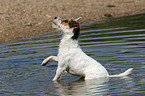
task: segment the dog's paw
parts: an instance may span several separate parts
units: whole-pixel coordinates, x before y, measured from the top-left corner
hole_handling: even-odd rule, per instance
[[[43,61],[41,64],[41,66],[44,66],[49,62],[53,60],[55,61],[59,61],[57,60],[57,56],[50,56],[48,57],[44,60]]]
[[[50,58],[46,58],[41,64],[41,66],[45,66],[50,60],[51,62]]]
[[[45,66],[47,63],[42,62],[41,65],[41,66]]]
[[[55,78],[52,80],[56,82],[59,80]]]
[[[41,64],[41,66],[45,66],[49,61],[52,61],[50,60],[46,59],[48,60],[45,59]]]

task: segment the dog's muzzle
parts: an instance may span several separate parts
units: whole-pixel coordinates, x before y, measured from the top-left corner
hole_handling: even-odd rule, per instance
[[[61,20],[61,18],[59,17],[54,17],[54,20]]]
[[[59,27],[60,29],[61,18],[59,17],[54,17],[53,24],[53,28],[55,28]]]

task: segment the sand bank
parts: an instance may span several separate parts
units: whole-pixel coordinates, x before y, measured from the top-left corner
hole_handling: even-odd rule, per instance
[[[114,16],[123,16],[126,14],[130,14],[136,12],[145,10],[145,0],[1,0],[0,3],[0,43],[1,43],[27,37],[31,35],[40,34],[49,31],[51,31],[52,26],[51,25],[52,21],[55,16],[58,16],[62,18],[70,18],[75,19],[79,17],[83,17],[82,18],[80,23],[84,23],[90,21],[95,21],[95,20],[104,18],[104,17],[109,15]]]

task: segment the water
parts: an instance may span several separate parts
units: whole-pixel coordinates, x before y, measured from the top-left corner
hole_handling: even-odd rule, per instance
[[[82,48],[87,54],[101,63],[108,70],[109,74],[118,74],[126,70],[131,67],[134,68],[133,73],[128,77],[120,77],[91,80],[87,82],[83,80],[78,77],[65,73],[59,82],[53,82],[52,80],[55,74],[57,66],[57,62],[51,62],[45,67],[40,66],[41,62],[48,56],[52,55],[56,55],[60,38],[59,34],[55,32],[50,32],[40,35],[32,36],[28,38],[14,41],[6,43],[0,45],[0,96],[97,96],[104,96],[109,95],[107,96],[120,95],[145,95],[145,34],[145,14],[141,14],[139,15],[129,16],[107,20],[102,21],[84,25],[82,25],[81,29],[80,40],[80,44]]]

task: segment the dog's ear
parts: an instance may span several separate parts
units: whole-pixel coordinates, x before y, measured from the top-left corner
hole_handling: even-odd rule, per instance
[[[74,29],[79,27],[79,23],[75,21],[71,20],[69,23],[69,27],[71,28],[75,28]]]
[[[73,34],[72,39],[74,39],[74,40],[79,38],[80,29],[79,25],[77,28],[76,26],[73,30],[74,36]]]
[[[72,39],[78,39],[80,31],[79,23],[75,21],[72,22],[73,27],[73,31],[74,35],[73,34]]]
[[[75,20],[77,22],[80,22],[78,21],[82,18],[80,17]]]
[[[72,28],[73,28],[73,31],[74,35],[72,37],[72,39],[78,39],[80,30],[79,23],[76,21],[71,20],[69,23],[69,27]]]

